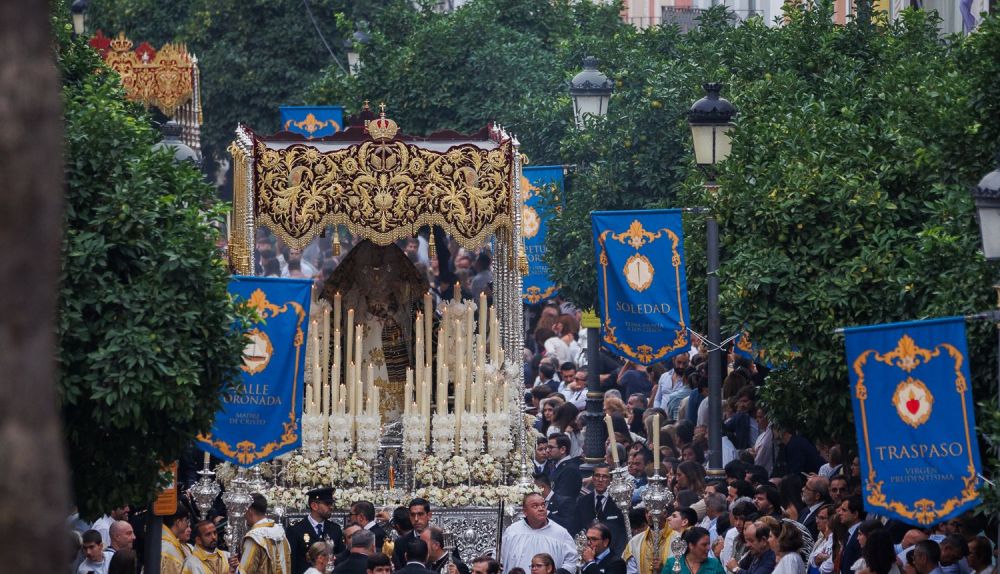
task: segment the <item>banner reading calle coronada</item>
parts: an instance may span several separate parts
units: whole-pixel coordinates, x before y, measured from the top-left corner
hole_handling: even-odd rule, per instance
[[[303,135],[308,139],[314,139],[329,136],[341,131],[343,124],[343,106],[282,106],[279,108],[281,125],[283,130]]]
[[[218,413],[211,434],[198,436],[201,448],[218,457],[242,466],[251,466],[297,448],[301,441],[300,420],[304,373],[311,281],[306,279],[288,279],[233,276],[229,285],[229,292],[237,301],[244,302],[255,310],[261,321],[249,330],[243,358],[242,379],[236,390],[225,396],[223,409]]]
[[[591,216],[597,262],[599,307],[602,317],[602,344],[611,352],[644,365],[660,362],[689,349],[690,339],[687,327],[689,323],[681,218],[681,210],[645,210],[635,211],[592,212]]]
[[[962,316],[913,322],[878,325],[845,329],[846,349],[857,432],[866,507],[870,512],[925,526],[958,516],[979,502],[976,486],[980,465],[975,429],[964,321]]]
[[[523,201],[522,214],[522,233],[529,270],[523,281],[522,295],[525,303],[534,304],[555,296],[559,289],[549,278],[548,267],[544,259],[547,228],[547,215],[541,196],[545,187],[554,187],[557,194],[561,195],[563,188],[563,166],[533,166],[523,168],[521,183],[521,193]]]

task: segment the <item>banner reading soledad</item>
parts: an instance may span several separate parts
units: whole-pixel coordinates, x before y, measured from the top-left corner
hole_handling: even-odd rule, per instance
[[[256,311],[260,321],[250,328],[243,358],[242,379],[236,390],[225,396],[223,409],[218,413],[211,434],[198,436],[201,448],[220,458],[245,467],[251,466],[297,448],[301,441],[301,406],[299,402],[303,394],[304,369],[311,287],[311,280],[233,276],[229,285],[229,292],[237,301],[246,303]]]
[[[948,520],[979,504],[976,485],[980,462],[976,438],[964,320],[961,316],[939,319],[851,328],[845,329],[846,351],[859,447],[865,502],[868,511],[924,526]]]
[[[640,211],[612,211],[591,213],[598,276],[599,308],[602,315],[602,344],[610,351],[625,358],[647,366],[667,359],[690,348],[689,324],[681,216],[681,210],[644,210]]]

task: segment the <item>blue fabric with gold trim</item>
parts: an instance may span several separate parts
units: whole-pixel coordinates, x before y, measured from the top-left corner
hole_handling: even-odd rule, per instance
[[[681,210],[597,211],[591,213],[598,276],[599,308],[602,315],[602,343],[605,348],[620,356],[645,365],[667,360],[675,355],[688,350],[690,346],[688,304],[684,260]]]
[[[232,276],[228,291],[236,300],[247,304],[255,310],[260,320],[250,327],[241,367],[242,377],[237,390],[226,394],[222,409],[217,415],[211,434],[198,436],[199,447],[218,457],[242,466],[250,466],[298,448],[301,442],[301,418],[308,321],[312,281],[305,279],[291,279]]]
[[[961,316],[845,329],[846,350],[859,447],[866,510],[914,524],[925,526],[956,517],[979,503],[976,484],[981,463],[976,438],[964,320]]]
[[[534,304],[556,296],[559,290],[548,275],[548,266],[544,260],[548,215],[543,204],[542,194],[554,192],[561,198],[563,191],[563,166],[532,166],[523,168],[521,191],[523,200],[522,217],[522,234],[529,267],[528,275],[523,278],[522,296],[526,303]]]
[[[281,125],[283,130],[303,135],[308,139],[314,139],[332,135],[341,130],[343,125],[344,110],[342,106],[280,106]]]

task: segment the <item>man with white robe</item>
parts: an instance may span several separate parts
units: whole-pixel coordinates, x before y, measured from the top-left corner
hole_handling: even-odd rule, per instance
[[[670,546],[674,539],[680,536],[680,532],[673,531],[666,523],[667,516],[664,512],[660,519],[660,535],[658,556],[654,557],[653,548],[654,538],[652,528],[648,527],[642,532],[632,537],[622,554],[622,558],[626,561],[626,574],[658,574],[670,556]],[[647,523],[652,524],[653,520],[652,516],[647,511]]]
[[[185,574],[235,574],[239,560],[217,547],[218,541],[218,535],[215,524],[210,521],[204,520],[197,523],[194,528],[195,538],[195,544],[191,553],[184,562],[181,572]]]
[[[291,552],[283,528],[267,517],[267,499],[259,494],[252,494],[253,502],[246,511],[245,518],[250,530],[245,534],[238,570],[239,574],[291,574]]]
[[[509,526],[502,536],[500,560],[503,566],[503,574],[508,574],[513,567],[521,567],[526,573],[531,571],[531,558],[537,554],[544,553],[552,556],[557,574],[566,574],[577,571],[578,563],[578,553],[576,545],[572,537],[565,528],[548,519],[545,497],[534,491],[524,496],[522,503],[524,519]]]

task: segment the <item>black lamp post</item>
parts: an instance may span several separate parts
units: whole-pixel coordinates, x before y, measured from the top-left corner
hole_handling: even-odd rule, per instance
[[[584,314],[582,325],[587,331],[587,395],[585,416],[584,469],[587,470],[604,461],[605,455],[606,426],[602,423],[603,413],[603,394],[600,389],[600,318],[596,313],[597,306],[595,301],[594,312]],[[578,129],[585,129],[591,118],[602,118],[607,115],[609,102],[612,91],[612,82],[606,75],[596,69],[597,59],[591,56],[583,58],[584,69],[570,81],[569,91],[573,101],[574,116]]]
[[[350,75],[355,75],[361,66],[359,47],[366,47],[370,42],[370,37],[364,30],[359,30],[353,33],[352,37],[344,42],[345,48],[347,50],[348,64],[348,70]]]
[[[709,386],[709,458],[708,477],[711,481],[725,479],[722,464],[722,351],[718,347],[721,337],[719,305],[719,240],[718,223],[710,211],[707,222],[708,336],[710,348],[707,371]],[[719,83],[707,83],[703,86],[707,93],[705,97],[695,102],[688,113],[688,120],[693,136],[696,162],[706,173],[706,188],[713,192],[718,188],[716,181],[717,165],[728,158],[731,151],[730,133],[733,127],[732,119],[736,116],[736,109],[729,101],[719,96],[723,85]]]
[[[589,117],[606,117],[609,102],[613,89],[613,85],[610,79],[596,68],[598,61],[594,56],[588,56],[583,59],[584,69],[571,80],[569,89],[573,102],[575,120],[578,128],[584,129]]]
[[[84,34],[86,27],[86,12],[89,4],[89,0],[74,0],[71,6],[71,10],[74,33],[78,35]]]

